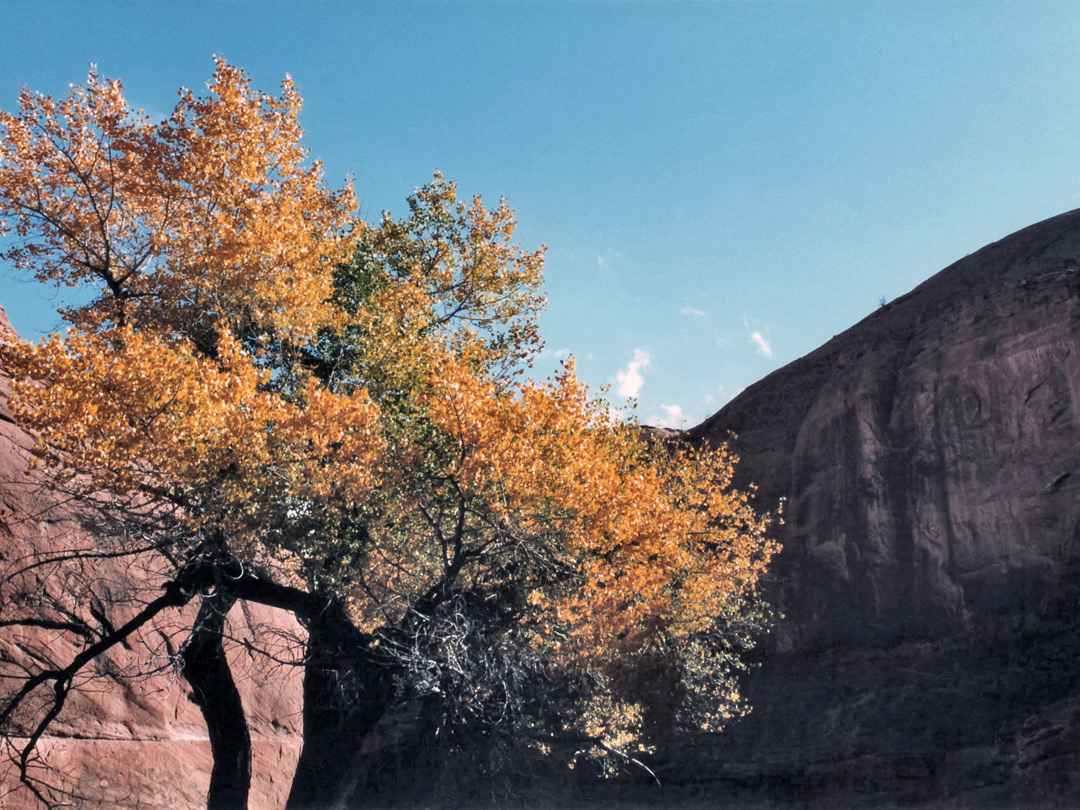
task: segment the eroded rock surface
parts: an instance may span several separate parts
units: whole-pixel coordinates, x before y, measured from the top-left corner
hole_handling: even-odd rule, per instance
[[[783,615],[762,670],[747,689],[756,713],[717,740],[707,753],[725,763],[713,772],[793,801],[932,803],[965,796],[979,806],[1070,806],[1064,796],[1079,785],[1077,707],[1080,700],[1080,320],[1080,212],[1070,212],[1019,232],[963,259],[811,353],[760,381],[692,432],[693,437],[717,442],[736,432],[740,483],[756,482],[759,504],[769,509],[784,498],[783,550],[772,573],[771,601]]]

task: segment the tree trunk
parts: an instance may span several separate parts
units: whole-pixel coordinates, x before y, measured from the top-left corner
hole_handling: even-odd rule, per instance
[[[365,737],[384,714],[393,699],[393,682],[388,668],[376,661],[366,639],[352,624],[337,603],[330,603],[325,610],[308,621],[308,652],[303,689],[304,711],[303,747],[285,810],[328,810],[332,808],[362,806],[362,799],[355,796],[360,778],[360,748]]]
[[[236,600],[234,596],[219,591],[212,596],[204,598],[193,630],[184,652],[182,673],[192,688],[194,701],[200,708],[206,723],[213,756],[213,766],[207,801],[207,810],[246,810],[251,778],[251,741],[242,702],[226,658],[222,637],[226,615]]]

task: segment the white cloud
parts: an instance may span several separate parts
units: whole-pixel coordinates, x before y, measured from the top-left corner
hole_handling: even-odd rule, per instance
[[[656,425],[663,428],[680,428],[686,423],[686,417],[682,410],[681,406],[676,404],[670,405],[661,403],[660,408],[664,414],[650,421],[655,421]]]
[[[618,385],[617,391],[619,395],[629,398],[636,398],[644,383],[642,372],[650,365],[650,356],[641,349],[635,349],[633,357],[625,370],[617,372],[616,377]]]
[[[680,314],[693,316],[701,318],[708,318],[707,314],[703,311],[699,309],[692,307],[688,307],[681,308]]]
[[[618,262],[621,257],[621,253],[617,250],[609,249],[597,254],[595,259],[596,267],[599,271],[603,271],[618,265]]]
[[[761,332],[755,331],[750,334],[750,339],[756,346],[759,353],[767,357],[772,357],[774,353],[771,346]]]

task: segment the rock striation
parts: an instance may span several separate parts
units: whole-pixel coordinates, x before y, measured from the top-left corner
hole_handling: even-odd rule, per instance
[[[967,256],[806,356],[764,378],[690,433],[696,441],[720,442],[732,434],[740,459],[737,484],[756,483],[758,505],[771,510],[783,499],[783,524],[777,530],[784,547],[771,575],[770,601],[782,615],[763,666],[747,686],[754,714],[702,748],[700,766],[719,758],[716,788],[752,787],[777,800],[834,806],[897,802],[951,806],[1056,807],[1080,782],[1080,471],[1080,210],[1041,222]]]

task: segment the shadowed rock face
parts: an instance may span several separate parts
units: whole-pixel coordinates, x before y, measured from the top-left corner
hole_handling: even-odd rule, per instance
[[[735,432],[740,484],[757,483],[759,506],[772,509],[784,497],[784,525],[776,529],[784,548],[772,571],[771,602],[783,615],[762,670],[748,685],[755,714],[707,748],[725,778],[762,785],[796,798],[861,795],[916,802],[973,794],[985,806],[1058,806],[1044,792],[1075,785],[1080,755],[1080,634],[1077,623],[1080,528],[1080,210],[1039,223],[962,259],[805,357],[764,378],[690,433],[696,440],[720,441]]]
[[[839,643],[888,643],[898,639],[935,638],[1036,608],[1080,562],[1080,280],[1080,213],[1072,212],[1033,226],[963,259],[811,353],[759,382],[691,433],[714,442],[737,432],[741,479],[759,484],[758,502],[769,508],[786,497],[781,537],[785,548],[776,568],[776,605],[788,616],[777,641],[782,651]]]

